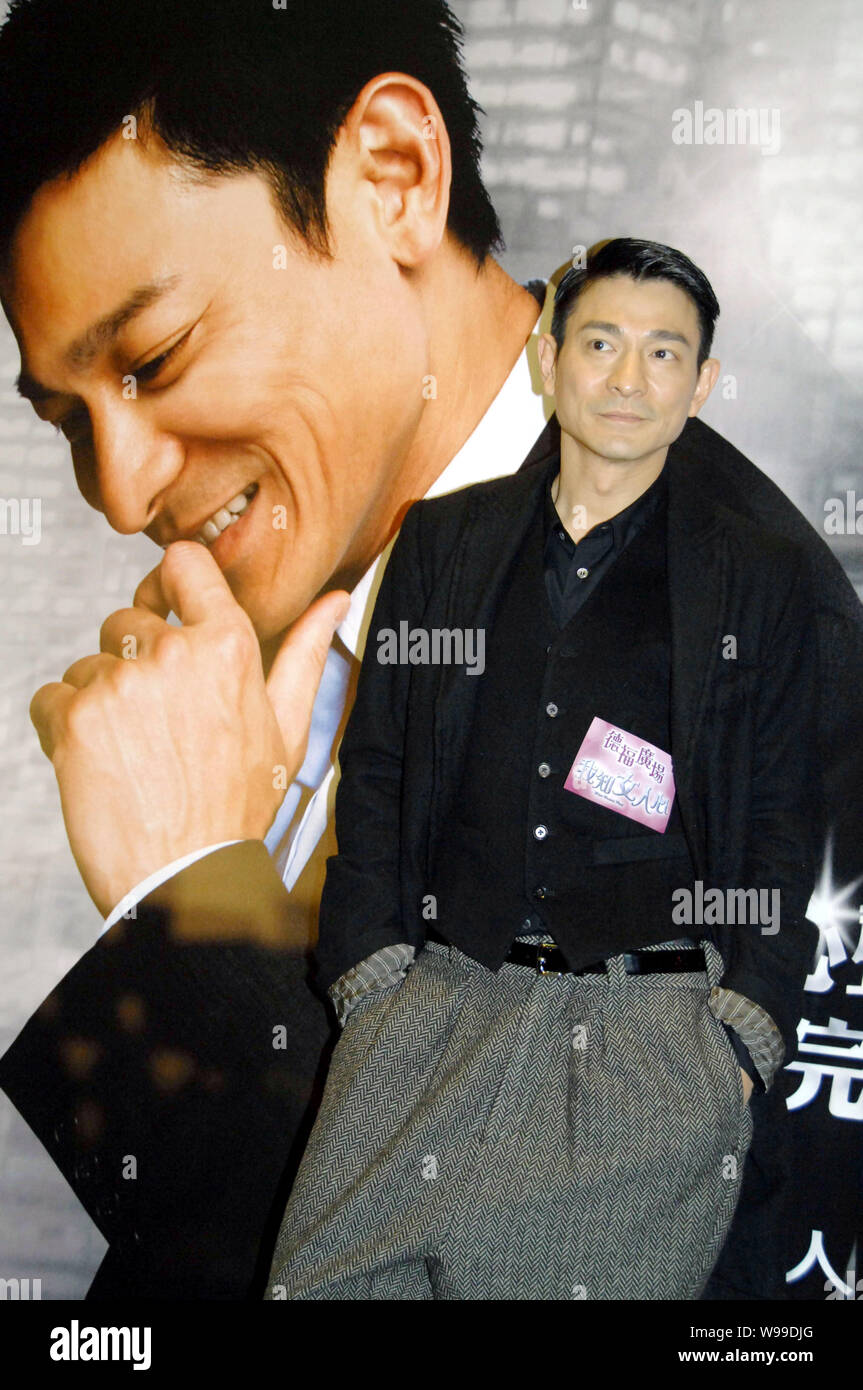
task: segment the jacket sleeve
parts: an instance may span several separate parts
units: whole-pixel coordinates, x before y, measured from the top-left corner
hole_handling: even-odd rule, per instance
[[[420,529],[423,502],[409,509],[386,567],[368,633],[354,706],[339,750],[340,778],[334,807],[338,853],[329,859],[321,904],[317,953],[318,986],[325,991],[348,970],[383,947],[403,943],[420,947],[423,938],[419,922],[402,922],[400,883],[402,780],[405,737],[413,667],[404,661],[381,659],[398,653],[386,648],[423,619],[428,591],[423,570],[429,559],[421,553]]]
[[[773,630],[755,694],[756,706],[747,845],[741,889],[759,891],[759,904],[766,904],[765,920],[739,925],[733,937],[735,947],[719,985],[759,1004],[773,1019],[781,1035],[787,1064],[796,1050],[796,1025],[802,1009],[804,979],[813,966],[818,930],[805,916],[814,885],[816,841],[822,818],[821,773],[818,744],[819,660],[816,610],[804,555],[798,552],[800,560]]]
[[[415,958],[415,948],[406,942],[382,948],[343,974],[327,991],[335,1009],[339,1023],[343,1027],[357,1002],[371,992],[390,987],[403,981]]]
[[[762,1091],[769,1089],[781,1064],[785,1049],[781,1035],[770,1015],[760,1006],[733,991],[716,987],[712,990],[708,1002],[712,1013],[722,1022],[741,1067],[753,1082],[755,1089]]]
[[[46,1000],[0,1061],[0,1085],[40,1139],[110,1245],[88,1297],[236,1299],[261,1297],[269,1268],[269,1256],[324,1079],[331,1030],[325,1006],[308,987],[308,954],[293,943],[289,897],[262,842],[249,840],[216,852],[186,869],[142,900],[135,920],[119,922],[80,960]]]

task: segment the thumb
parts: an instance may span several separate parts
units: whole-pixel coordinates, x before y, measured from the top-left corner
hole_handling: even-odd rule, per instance
[[[166,620],[171,610],[170,602],[164,593],[161,581],[162,561],[159,565],[149,572],[139,584],[135,592],[132,605],[137,608],[146,608]]]
[[[288,753],[298,757],[297,768],[302,764],[311,721],[313,705],[335,630],[344,619],[350,606],[350,597],[345,591],[332,591],[314,602],[290,629],[272,665],[266,687]]]

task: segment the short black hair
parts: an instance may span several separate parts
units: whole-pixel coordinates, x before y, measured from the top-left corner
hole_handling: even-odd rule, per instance
[[[669,281],[684,291],[696,306],[700,327],[700,339],[697,365],[699,369],[710,354],[716,320],[720,312],[718,301],[705,274],[682,252],[663,244],[632,238],[617,238],[596,244],[588,253],[585,267],[571,267],[562,278],[556,291],[551,330],[559,351],[563,344],[567,321],[582,291],[591,283],[618,275],[625,275],[637,281],[654,279]]]
[[[325,192],[326,170],[339,130],[363,85],[381,72],[404,72],[425,84],[436,98],[450,138],[453,168],[448,228],[479,264],[503,245],[499,222],[480,175],[479,107],[470,96],[462,63],[463,28],[444,0],[289,0],[279,9],[269,0],[41,0],[13,0],[0,36],[0,254],[6,255],[18,225],[40,186],[62,175],[72,175],[132,114],[158,135],[180,162],[211,175],[257,171],[268,179],[283,218],[321,255],[329,255]]]

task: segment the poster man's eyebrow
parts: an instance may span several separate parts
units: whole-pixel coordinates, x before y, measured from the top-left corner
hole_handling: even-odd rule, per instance
[[[180,281],[180,275],[172,275],[138,287],[116,308],[93,323],[67,347],[63,355],[70,366],[79,368],[88,366],[100,352],[114,340],[124,327],[138,315],[176,287]],[[21,396],[35,403],[49,399],[58,394],[41,383],[25,369],[16,378],[16,389]]]
[[[139,314],[178,285],[180,278],[177,274],[136,288],[121,305],[89,326],[82,335],[67,348],[64,356],[71,366],[80,367],[89,365],[98,353],[113,341],[122,329]]]

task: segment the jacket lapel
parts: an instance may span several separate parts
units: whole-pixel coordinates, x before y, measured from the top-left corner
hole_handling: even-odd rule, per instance
[[[536,514],[549,468],[558,455],[559,426],[556,434],[547,426],[517,473],[471,490],[467,512],[454,557],[445,608],[446,626],[489,628],[495,615],[501,589],[511,564]],[[476,688],[477,678],[468,678],[457,666],[442,666],[437,699],[444,705],[452,691],[463,691],[465,685]]]
[[[671,638],[671,732],[675,779],[679,807],[692,852],[697,859],[703,855],[703,833],[699,832],[695,798],[695,752],[711,682],[721,651],[723,618],[725,607],[724,549],[716,542],[721,520],[704,487],[699,485],[699,464],[682,438],[670,447],[666,465],[669,483],[668,496],[667,559]]]
[[[434,616],[447,628],[484,629],[487,641],[509,568],[536,514],[546,479],[552,456],[536,454],[533,465],[489,487],[484,485],[471,492],[468,509],[453,559],[449,589],[444,602]],[[435,670],[434,751],[436,793],[431,800],[438,827],[456,791],[470,733],[477,694],[482,684],[481,676],[469,676],[463,667],[443,664]],[[434,827],[431,842],[437,834]]]

